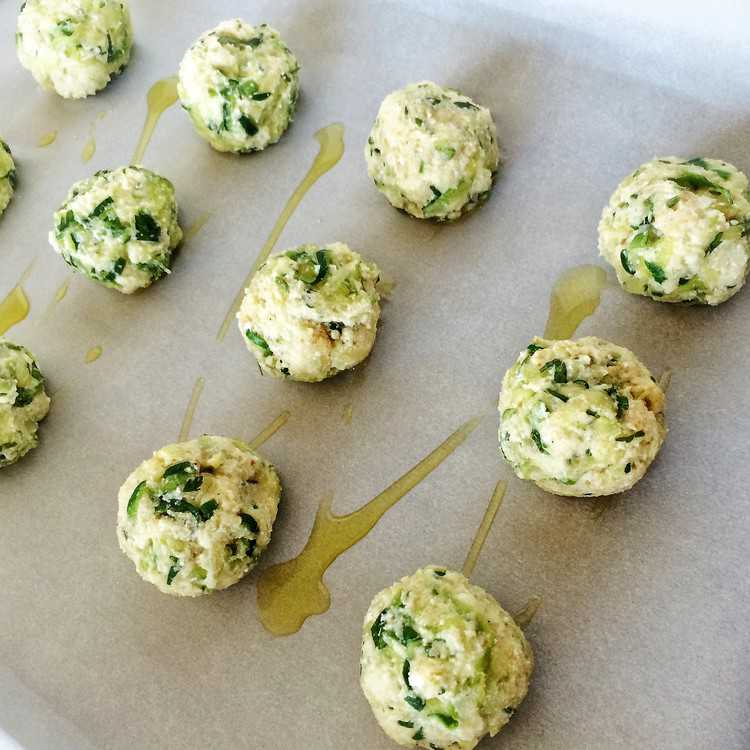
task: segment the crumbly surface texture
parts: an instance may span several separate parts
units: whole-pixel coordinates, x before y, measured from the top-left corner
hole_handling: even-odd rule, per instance
[[[520,478],[532,480],[543,489],[559,495],[578,496],[600,496],[622,492],[633,486],[644,474],[657,455],[666,434],[664,419],[665,395],[647,369],[629,350],[595,337],[588,337],[575,340],[549,340],[535,338],[504,376],[499,402],[500,422],[499,436],[501,452]]]
[[[494,598],[459,573],[437,566],[427,566],[382,591],[373,599],[363,624],[360,680],[363,691],[379,724],[389,737],[402,746],[448,750],[471,750],[487,734],[493,736],[505,726],[526,695],[533,668],[532,651],[521,630]]]
[[[215,436],[203,436],[195,440],[167,446],[142,463],[126,480],[119,492],[117,534],[121,549],[133,562],[139,575],[166,593],[183,596],[195,596],[231,586],[253,568],[269,543],[280,497],[281,487],[276,470],[241,441]]]
[[[0,141],[0,216],[8,205],[13,195],[17,181],[16,169],[10,148],[1,138]]]
[[[332,243],[324,246],[306,245],[270,257],[258,270],[247,289],[237,317],[240,330],[249,349],[257,359],[262,372],[301,381],[316,382],[355,366],[368,356],[374,344],[380,312],[380,295],[377,288],[379,268],[342,243]]]
[[[148,286],[169,272],[172,253],[182,239],[174,188],[170,181],[142,167],[129,166],[113,170],[103,170],[73,185],[66,199],[54,215],[54,228],[49,235],[50,244],[72,268],[97,282],[126,294],[132,293]]]
[[[500,160],[495,125],[489,110],[454,89],[445,88],[428,80],[405,87],[388,95],[382,103],[365,148],[365,157],[369,174],[378,188],[394,206],[416,217],[440,220],[453,220],[485,201],[489,195]]]
[[[218,151],[245,152],[261,150],[279,140],[293,119],[299,90],[299,64],[276,30],[265,24],[253,26],[239,19],[223,21],[214,29],[205,33],[189,48],[180,65],[178,91],[183,107],[188,113],[198,133]]]
[[[120,73],[130,61],[133,35],[128,6],[124,0],[26,0],[21,7],[17,22],[16,43],[19,60],[32,74],[38,83],[46,90],[54,91],[64,98],[81,98],[89,96],[106,87],[112,77]]]
[[[6,339],[0,338],[0,468],[13,464],[38,445],[38,424],[48,413],[50,402],[44,388],[44,379],[31,352],[23,346],[13,343]]]
[[[620,284],[631,293],[648,296],[658,301],[716,305],[732,297],[744,284],[750,261],[750,196],[747,177],[735,167],[719,159],[666,157],[645,163],[620,183],[603,212],[599,227],[599,252],[615,269]]]

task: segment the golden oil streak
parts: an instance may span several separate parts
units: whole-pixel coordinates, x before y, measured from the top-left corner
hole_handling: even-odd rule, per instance
[[[331,511],[331,498],[326,498],[320,504],[309,539],[301,553],[295,558],[264,570],[258,580],[257,598],[261,621],[264,627],[275,635],[289,635],[299,630],[308,617],[328,611],[331,602],[330,593],[323,581],[323,575],[335,559],[367,535],[385,513],[406,494],[424,479],[454,452],[479,424],[481,418],[474,418],[463,425],[420,462],[385,490],[356,511],[343,516],[335,516]]]
[[[350,402],[350,404],[346,405],[342,414],[342,418],[343,422],[347,425],[351,425],[353,417],[353,406]]]
[[[607,284],[607,273],[602,267],[595,265],[581,265],[565,271],[556,281],[551,294],[549,313],[543,337],[550,339],[567,339],[572,337],[582,322],[596,311],[600,303],[602,291]]]
[[[23,285],[27,279],[33,267],[35,261],[32,261],[24,271],[16,284],[2,301],[0,301],[0,336],[6,333],[10,328],[24,320],[28,316],[30,309],[30,303],[23,289]]]
[[[319,144],[319,150],[312,165],[287,202],[245,280],[231,303],[217,335],[217,341],[223,341],[230,325],[240,306],[246,288],[249,284],[255,272],[269,256],[294,211],[306,193],[318,179],[338,163],[344,153],[343,124],[335,123],[318,130],[314,136]]]
[[[204,212],[184,231],[183,238],[183,243],[187,242],[200,232],[200,231],[211,218],[211,214],[208,212]]]
[[[89,139],[85,144],[81,156],[83,163],[89,162],[96,152],[96,124],[106,116],[107,112],[100,112],[92,122],[89,128]]]
[[[520,628],[524,629],[530,625],[542,603],[542,597],[538,595],[533,595],[528,601],[524,607],[520,611],[513,615],[513,619]]]
[[[186,410],[178,436],[178,442],[182,442],[188,440],[193,420],[194,414],[205,384],[205,379],[200,375],[196,380],[192,392],[191,397]]]
[[[48,146],[55,142],[58,134],[58,130],[54,130],[40,137],[37,143],[38,148],[43,148]]]
[[[663,372],[659,379],[658,384],[662,391],[666,393],[670,385],[672,378],[672,370],[668,368],[663,371]]]
[[[72,279],[75,277],[71,274],[57,289],[53,298],[48,305],[42,316],[37,320],[37,324],[40,324],[48,319],[56,305],[60,303],[66,296],[69,290]]]
[[[255,451],[272,437],[288,420],[290,416],[290,412],[285,410],[279,414],[276,418],[253,439],[249,443],[251,450]]]
[[[94,362],[100,358],[103,352],[103,348],[100,346],[96,346],[91,348],[87,351],[85,355],[84,360],[86,364],[90,364]]]
[[[147,95],[147,115],[140,138],[130,164],[136,165],[141,163],[156,126],[162,113],[176,102],[178,97],[177,90],[177,77],[170,77],[158,81],[151,87]]]
[[[462,570],[463,575],[468,578],[472,575],[477,561],[493,523],[498,510],[502,503],[507,487],[507,483],[501,480],[497,483],[482,520],[478,528],[464,563]]]

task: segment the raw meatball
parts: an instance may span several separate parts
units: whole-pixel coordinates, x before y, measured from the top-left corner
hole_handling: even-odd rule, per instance
[[[380,312],[378,287],[379,268],[342,243],[332,243],[326,246],[306,245],[270,257],[258,270],[247,289],[237,318],[248,347],[258,361],[262,371],[300,381],[317,382],[357,365],[368,356],[374,344]]]
[[[142,167],[129,166],[113,170],[102,170],[90,178],[74,184],[66,200],[54,216],[54,229],[49,235],[50,244],[68,264],[93,280],[127,294],[149,286],[169,271],[172,252],[182,240],[182,231],[178,223],[174,186],[170,181]]]
[[[55,91],[64,98],[82,98],[94,94],[107,85],[113,76],[119,74],[129,62],[133,35],[128,7],[124,0],[27,0],[21,7],[17,25],[16,42],[19,59],[44,89]]]
[[[575,340],[546,340],[536,337],[504,376],[499,402],[501,451],[520,478],[533,480],[539,487],[555,494],[580,497],[608,495],[628,490],[643,476],[660,449],[666,433],[663,414],[665,395],[648,370],[629,350],[594,337]]]
[[[0,216],[4,211],[12,197],[16,184],[16,173],[15,164],[9,146],[0,138]]]
[[[37,430],[38,424],[48,413],[50,400],[44,389],[44,379],[32,354],[24,347],[0,338],[0,469],[16,462],[38,444]]]
[[[389,737],[402,746],[470,750],[487,734],[493,736],[506,725],[526,695],[533,666],[532,651],[521,630],[494,598],[459,573],[429,565],[382,591],[373,599],[364,621],[360,680],[362,688],[379,724]]]
[[[483,202],[489,195],[500,158],[495,127],[490,112],[457,91],[426,81],[408,86],[388,95],[382,103],[365,149],[368,173],[393,206],[403,209],[415,217],[453,220]]]
[[[750,205],[747,176],[725,161],[697,157],[686,161],[676,157],[653,160],[641,166],[618,186],[603,212],[599,227],[599,252],[614,268],[621,284],[627,291],[665,302],[683,302],[716,305],[732,297],[744,284],[750,259]]]
[[[217,150],[239,152],[259,151],[279,140],[293,119],[299,90],[299,64],[276,30],[265,24],[254,27],[238,19],[221,22],[215,29],[203,34],[186,53],[180,65],[178,91],[183,107],[189,114],[198,133]]]
[[[269,543],[280,497],[280,483],[276,470],[241,441],[215,436],[203,436],[195,440],[166,446],[140,465],[128,478],[120,489],[117,534],[121,549],[134,562],[141,577],[154,584],[163,592],[183,596],[195,596],[226,588],[238,581],[255,566],[262,552]]]

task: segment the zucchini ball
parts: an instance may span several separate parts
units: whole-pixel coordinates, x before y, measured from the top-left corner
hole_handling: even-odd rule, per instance
[[[365,157],[370,177],[392,205],[418,218],[453,220],[485,201],[489,195],[500,160],[495,124],[489,111],[456,90],[442,87],[432,82],[424,82],[409,85],[388,95],[382,103],[365,148]]]
[[[471,750],[487,734],[493,736],[505,726],[526,695],[533,668],[532,650],[522,631],[492,596],[459,573],[429,565],[382,591],[373,600],[364,620],[359,682],[377,720],[386,734],[398,744],[407,747]]]
[[[196,130],[214,149],[224,152],[243,152],[260,151],[279,140],[293,119],[299,90],[299,64],[276,30],[265,24],[255,27],[239,19],[223,21],[214,29],[203,34],[187,51],[180,65],[178,91],[183,107],[189,114]]]
[[[576,340],[549,340],[535,338],[504,376],[499,401],[500,423],[499,435],[501,452],[520,478],[529,479],[548,492],[575,497],[608,495],[626,491],[642,478],[659,451],[666,434],[664,419],[665,395],[648,370],[629,350],[595,337],[587,337]]]
[[[9,146],[0,138],[0,216],[4,211],[12,197],[16,186],[17,180],[15,164]]]
[[[38,423],[49,413],[50,399],[44,390],[44,379],[31,352],[23,347],[0,337],[0,468],[13,464],[38,445]]]
[[[49,235],[50,245],[72,268],[97,282],[126,294],[130,294],[148,286],[169,272],[172,253],[182,239],[174,188],[170,181],[140,166],[128,166],[112,170],[103,170],[73,185],[66,199],[54,215],[54,228]]]
[[[317,382],[356,366],[368,356],[374,344],[380,312],[378,288],[379,268],[342,243],[332,243],[325,246],[308,244],[270,257],[257,271],[247,289],[237,316],[240,330],[249,349],[257,359],[262,372],[299,381]]]
[[[112,77],[120,73],[129,62],[133,36],[128,6],[125,0],[26,0],[21,7],[17,23],[16,43],[19,60],[32,74],[40,86],[65,98],[81,98],[89,96],[106,87]]]
[[[698,157],[686,160],[674,156],[646,162],[620,183],[603,212],[599,227],[599,252],[614,268],[621,286],[629,292],[650,297],[658,301],[716,305],[732,297],[744,284],[750,261],[750,196],[747,177],[735,167],[721,160]]]
[[[180,596],[195,596],[226,588],[238,581],[255,566],[262,552],[269,544],[281,492],[280,482],[274,467],[256,454],[243,441],[205,435],[197,439],[164,447],[143,463],[129,476],[119,491],[117,534],[121,549],[132,561],[141,577],[157,586],[163,592]]]

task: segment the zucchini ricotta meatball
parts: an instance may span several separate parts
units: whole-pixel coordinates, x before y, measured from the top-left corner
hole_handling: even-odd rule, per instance
[[[16,185],[17,181],[15,164],[9,146],[0,138],[0,216],[2,214],[12,198]]]
[[[520,478],[534,481],[539,487],[555,494],[580,497],[609,495],[627,490],[641,478],[657,455],[665,436],[664,413],[665,395],[648,370],[629,350],[595,337],[586,337],[576,340],[549,340],[535,338],[504,376],[499,402],[501,451]]]
[[[659,301],[716,305],[732,297],[744,284],[750,260],[750,196],[747,177],[732,165],[720,160],[697,157],[689,160],[675,157],[652,160],[641,166],[618,186],[604,210],[599,226],[599,252],[614,267],[620,284],[629,292],[650,297]]]
[[[483,202],[489,195],[500,158],[494,122],[489,111],[457,91],[427,81],[407,86],[388,95],[382,103],[365,148],[365,157],[370,177],[394,207],[401,209],[418,218],[453,220]]]
[[[533,667],[533,653],[521,630],[494,598],[459,573],[429,565],[382,591],[373,599],[364,621],[360,677],[361,686],[378,722],[387,735],[400,745],[408,747],[472,750],[486,734],[493,736],[506,725],[526,695]]]
[[[134,563],[141,577],[157,586],[163,592],[181,596],[195,596],[226,588],[238,581],[255,566],[263,550],[268,546],[281,492],[279,479],[275,469],[241,441],[206,435],[194,440],[167,446],[156,452],[131,474],[120,489],[117,534],[121,549]]]
[[[16,42],[19,59],[44,89],[57,92],[63,98],[83,98],[94,94],[108,84],[112,77],[120,73],[129,62],[133,35],[128,7],[124,0],[27,0],[22,4],[17,24]]]
[[[103,170],[73,185],[65,201],[54,215],[54,228],[49,235],[51,246],[71,267],[93,280],[126,294],[145,288],[169,272],[172,253],[182,239],[174,188],[170,181],[140,166],[128,166],[113,170]]]
[[[188,50],[180,64],[178,91],[183,106],[190,116],[197,132],[218,151],[242,152],[259,151],[279,140],[293,119],[299,90],[299,64],[276,30],[265,24],[255,27],[239,19],[222,22],[214,29],[203,34]]]
[[[48,413],[50,402],[44,388],[44,379],[32,354],[24,347],[0,338],[0,468],[15,463],[38,444],[38,424]]]
[[[237,316],[240,330],[263,372],[300,381],[317,382],[355,366],[368,356],[374,344],[380,312],[378,288],[379,268],[342,243],[332,243],[325,246],[308,244],[270,257],[258,270],[247,289]]]

